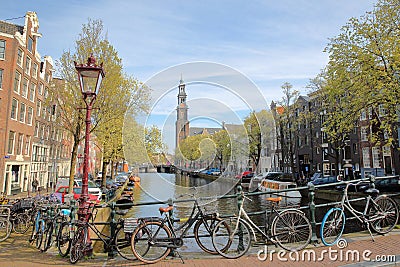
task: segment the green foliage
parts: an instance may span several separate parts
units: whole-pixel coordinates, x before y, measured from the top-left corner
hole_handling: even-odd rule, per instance
[[[104,78],[92,110],[92,123],[91,132],[95,133],[97,145],[102,149],[104,162],[114,161],[123,158],[122,131],[124,114],[129,110],[133,114],[146,110],[146,107],[149,93],[148,89],[135,79],[123,73],[122,60],[115,49],[109,42],[103,32],[103,24],[101,20],[95,20],[89,19],[87,24],[82,25],[82,31],[79,35],[75,43],[75,51],[65,51],[57,62],[57,73],[61,80],[56,80],[55,86],[51,88],[52,100],[57,101],[57,105],[61,110],[58,120],[59,125],[71,133],[74,139],[71,161],[71,179],[75,168],[75,163],[77,148],[79,143],[84,137],[84,115],[80,109],[85,107],[82,97],[77,79],[77,75],[73,62],[81,63],[85,63],[92,53],[97,60],[96,64],[104,63],[103,67],[107,76]]]
[[[396,0],[379,0],[372,11],[359,18],[351,18],[347,24],[341,29],[341,33],[337,37],[332,38],[326,49],[330,57],[325,78],[326,84],[324,91],[326,109],[328,113],[328,119],[325,125],[328,133],[332,141],[341,141],[354,126],[361,113],[371,109],[373,118],[372,123],[373,129],[370,140],[375,143],[396,145],[395,126],[398,119],[396,112],[399,106],[400,84],[399,76],[400,70],[400,29],[399,25],[400,3]],[[378,112],[382,107],[386,111],[384,115]]]
[[[231,156],[231,145],[230,147],[231,142],[230,137],[227,131],[226,130],[222,130],[217,132],[212,136],[212,140],[214,141],[216,151],[215,154],[220,163],[220,169],[222,169],[224,165],[225,166],[226,166]]]

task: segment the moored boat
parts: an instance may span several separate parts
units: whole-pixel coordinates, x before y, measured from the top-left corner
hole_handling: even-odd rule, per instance
[[[300,201],[302,196],[297,188],[297,184],[294,182],[289,180],[289,177],[283,174],[281,175],[277,175],[275,179],[269,179],[271,176],[262,179],[258,188],[260,191],[267,192],[271,192],[280,190],[284,190],[293,189],[289,191],[271,193],[269,196],[273,197],[280,196],[282,197],[282,201],[284,205],[298,204]]]

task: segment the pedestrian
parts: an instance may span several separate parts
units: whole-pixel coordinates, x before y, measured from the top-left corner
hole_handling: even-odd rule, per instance
[[[39,183],[36,177],[32,182],[32,191],[35,192],[37,191],[38,185]]]

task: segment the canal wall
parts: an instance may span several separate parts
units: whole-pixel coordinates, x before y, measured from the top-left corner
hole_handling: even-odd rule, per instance
[[[95,219],[94,222],[96,224],[96,228],[102,233],[109,236],[110,230],[109,224],[102,224],[105,223],[109,223],[111,219],[111,208],[107,207],[103,208],[99,208]],[[127,179],[123,185],[119,188],[116,190],[114,198],[107,202],[108,206],[120,199],[122,194],[126,188],[129,181],[129,179]],[[92,245],[94,253],[95,252],[100,253],[104,252],[104,245],[102,241],[100,240],[92,240]],[[89,234],[91,238],[98,238],[96,234],[89,228]]]

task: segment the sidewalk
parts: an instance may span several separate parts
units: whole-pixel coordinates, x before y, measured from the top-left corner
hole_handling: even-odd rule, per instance
[[[183,265],[179,258],[173,258],[169,257],[163,261],[150,266],[161,266],[166,267],[173,266],[185,266],[208,267],[227,266],[231,267],[260,266],[333,266],[396,266],[396,262],[400,267],[400,230],[395,230],[386,236],[375,236],[375,242],[372,241],[368,234],[364,232],[355,234],[350,234],[343,236],[348,245],[341,249],[336,246],[331,247],[321,246],[321,243],[315,247],[310,245],[308,249],[295,253],[288,254],[285,252],[273,253],[271,258],[270,250],[274,249],[279,250],[272,246],[268,246],[269,251],[267,260],[262,261],[257,258],[258,251],[263,250],[264,246],[256,247],[252,247],[250,253],[238,259],[231,260],[225,259],[220,256],[214,256],[198,252],[187,252],[183,249],[179,250],[185,262]],[[28,234],[21,236],[13,233],[11,237],[4,242],[0,243],[0,267],[10,267],[63,266],[70,266],[68,258],[61,258],[57,253],[57,249],[52,247],[50,251],[45,253],[41,253],[28,243]],[[118,256],[114,259],[108,259],[105,253],[96,254],[90,259],[83,259],[75,266],[139,266],[144,265],[140,262],[136,261],[127,261]],[[265,257],[265,253],[261,253],[261,257]]]

